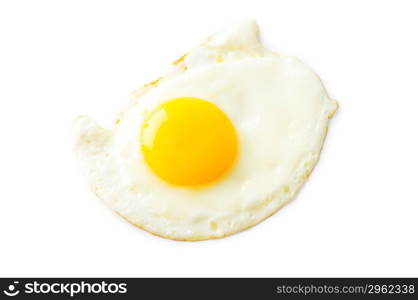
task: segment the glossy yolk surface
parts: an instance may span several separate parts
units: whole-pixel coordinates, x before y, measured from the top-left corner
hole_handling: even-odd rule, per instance
[[[198,98],[184,97],[171,100],[156,107],[146,118],[140,131],[141,150],[148,165],[161,179],[173,185],[193,187],[210,183],[222,177],[234,164],[238,150],[238,141],[235,128],[224,112],[212,103]]]

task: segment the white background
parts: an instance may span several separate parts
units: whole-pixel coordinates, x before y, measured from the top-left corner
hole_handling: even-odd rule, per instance
[[[178,1],[1,1],[0,8],[0,155],[0,276],[418,276],[418,141],[418,34],[417,1]],[[112,122],[128,99],[131,91],[162,74],[171,62],[197,44],[208,35],[242,18],[251,16],[259,22],[263,42],[274,51],[298,56],[318,72],[333,98],[339,101],[340,109],[332,121],[320,162],[297,198],[274,216],[252,229],[225,239],[203,242],[176,242],[156,237],[133,227],[110,211],[89,190],[81,175],[72,151],[71,124],[80,113],[90,115],[106,126]]]

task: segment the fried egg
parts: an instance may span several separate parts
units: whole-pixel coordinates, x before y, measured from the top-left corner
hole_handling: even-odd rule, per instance
[[[251,227],[273,214],[291,200],[308,177],[319,157],[329,120],[337,109],[337,102],[329,97],[318,76],[297,58],[270,52],[263,47],[258,38],[258,26],[253,20],[243,20],[239,24],[208,38],[200,45],[174,62],[167,74],[135,91],[130,102],[122,112],[112,128],[103,128],[87,116],[78,117],[74,125],[75,152],[91,189],[109,207],[134,225],[158,236],[176,240],[203,240],[224,237]]]

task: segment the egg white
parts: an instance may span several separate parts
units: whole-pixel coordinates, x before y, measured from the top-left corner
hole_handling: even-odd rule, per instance
[[[329,119],[337,109],[337,103],[329,97],[319,78],[311,69],[294,57],[274,54],[264,49],[257,38],[258,28],[254,21],[245,20],[237,26],[211,37],[176,63],[170,72],[160,80],[136,91],[130,104],[123,112],[114,128],[104,129],[87,117],[79,117],[74,125],[75,141],[75,150],[91,188],[109,207],[132,223],[154,234],[177,240],[202,240],[226,236],[257,224],[291,200],[306,179],[317,162],[326,132]],[[139,131],[146,115],[158,105],[175,97],[196,97],[212,102],[226,113],[237,130],[240,150],[236,165],[227,176],[209,186],[193,189],[169,185],[156,176],[147,165],[140,150]]]

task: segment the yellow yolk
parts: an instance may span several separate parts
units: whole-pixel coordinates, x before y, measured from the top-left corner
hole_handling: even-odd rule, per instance
[[[140,134],[141,149],[147,164],[157,175],[165,181],[174,185],[193,187],[210,183],[220,178],[233,166],[238,150],[238,141],[235,129],[231,122],[224,112],[212,103],[198,98],[184,97],[171,100],[156,107],[145,119]]]

